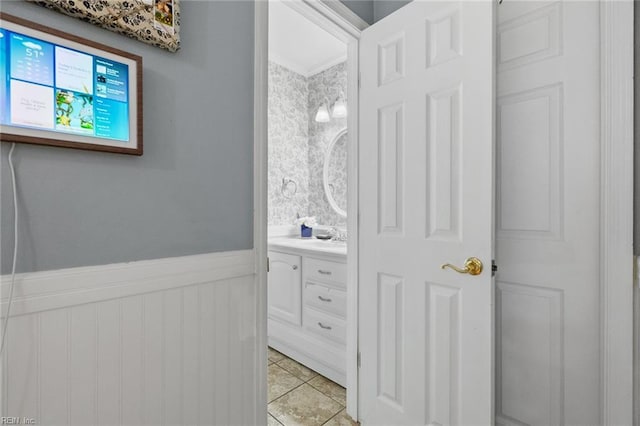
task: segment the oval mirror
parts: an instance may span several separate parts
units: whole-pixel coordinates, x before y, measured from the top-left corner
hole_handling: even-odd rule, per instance
[[[345,128],[336,134],[336,135],[328,146],[325,155],[323,175],[323,183],[326,196],[329,203],[336,213],[346,218],[347,202],[347,144],[348,140],[347,129]]]

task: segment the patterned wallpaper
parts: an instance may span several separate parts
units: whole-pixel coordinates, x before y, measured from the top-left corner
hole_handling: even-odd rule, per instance
[[[338,119],[333,118],[329,123],[318,123],[314,120],[316,112],[322,102],[333,103],[341,93],[346,93],[347,74],[346,63],[341,63],[308,78],[270,61],[268,80],[269,87],[268,100],[268,135],[269,141],[268,158],[268,225],[291,225],[299,212],[300,216],[315,215],[319,224],[345,227],[347,218],[339,216],[330,206],[324,192],[323,180],[323,167],[326,149],[336,135],[346,127],[346,118]],[[335,170],[332,174],[332,183],[336,189],[335,194],[346,194],[346,168],[342,171]],[[292,179],[297,183],[297,193],[288,199],[281,191],[283,178]],[[333,162],[346,165],[346,150],[337,149],[338,156]],[[338,195],[336,201],[342,196]]]
[[[309,115],[311,119],[309,125],[309,213],[317,217],[319,223],[329,225],[346,226],[346,218],[339,215],[332,209],[324,193],[323,178],[323,169],[326,150],[337,134],[347,126],[347,118],[333,118],[327,123],[319,123],[314,120],[316,111],[324,101],[332,105],[342,92],[345,96],[347,92],[347,69],[345,61],[309,78]],[[336,193],[346,192],[346,170],[344,170],[342,183],[336,191]],[[332,184],[338,185],[337,178]],[[346,165],[346,159],[341,163]]]
[[[268,67],[268,225],[292,225],[298,212],[302,217],[308,215],[309,192],[309,170],[308,151],[309,119],[307,106],[308,102],[308,85],[305,77],[270,61]],[[297,184],[297,192],[288,199],[281,191],[283,178],[294,180]]]

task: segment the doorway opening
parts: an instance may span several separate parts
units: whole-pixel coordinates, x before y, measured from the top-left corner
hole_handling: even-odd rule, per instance
[[[304,2],[269,1],[268,7],[269,20],[267,86],[267,251],[268,255],[267,298],[268,335],[267,404],[269,424],[340,424],[352,422],[356,415],[357,376],[356,357],[357,337],[356,260],[357,162],[357,40],[314,6]]]
[[[621,197],[612,202],[611,195],[623,192],[628,194],[631,183],[629,161],[632,144],[629,134],[631,120],[622,118],[618,127],[618,118],[611,117],[611,111],[619,107],[628,113],[633,110],[629,99],[630,79],[611,79],[621,71],[631,69],[628,53],[633,49],[602,49],[599,57],[595,57],[599,52],[593,52],[588,66],[583,67],[591,73],[599,74],[585,80],[586,72],[579,67],[579,61],[565,59],[575,57],[587,59],[579,45],[561,44],[561,40],[587,42],[585,38],[567,37],[571,32],[580,30],[579,26],[562,25],[563,30],[553,33],[564,38],[551,46],[547,56],[540,56],[538,51],[527,51],[528,41],[534,36],[527,31],[516,32],[512,29],[530,24],[530,16],[552,16],[555,23],[577,16],[594,18],[591,28],[600,24],[600,40],[592,40],[591,44],[601,43],[605,46],[614,45],[619,42],[626,46],[630,46],[629,30],[633,22],[621,18],[630,15],[621,3],[587,4],[539,5],[539,10],[529,8],[531,4],[505,2],[496,21],[499,34],[509,31],[511,36],[508,44],[497,46],[499,52],[506,47],[512,49],[511,56],[496,55],[502,60],[497,64],[498,94],[496,101],[499,111],[498,130],[500,161],[507,160],[510,169],[498,168],[497,179],[502,185],[498,190],[500,211],[496,219],[498,238],[511,243],[517,240],[523,247],[532,242],[539,245],[534,251],[539,264],[545,265],[540,259],[542,254],[554,257],[543,267],[530,268],[533,256],[526,256],[527,271],[539,273],[538,278],[532,283],[522,282],[521,265],[526,262],[509,260],[506,256],[514,257],[519,253],[498,242],[498,252],[505,254],[498,257],[500,268],[496,278],[501,299],[495,319],[500,328],[492,330],[489,326],[487,336],[498,335],[496,352],[498,365],[506,360],[512,363],[497,366],[490,361],[479,363],[476,356],[470,366],[481,364],[499,370],[500,377],[484,373],[484,384],[495,382],[496,386],[506,390],[496,389],[496,396],[503,399],[505,394],[509,405],[495,406],[496,414],[509,412],[511,419],[527,423],[536,422],[527,418],[532,412],[536,415],[549,414],[553,417],[578,423],[586,415],[600,418],[599,409],[604,419],[624,417],[627,424],[632,405],[629,379],[632,375],[631,353],[629,349],[632,334],[631,279],[630,222],[630,197]],[[369,59],[362,65],[362,107],[364,112],[372,97],[364,97],[368,87],[394,83],[405,76],[405,62],[397,58],[417,59],[420,67],[424,68],[424,64],[449,66],[460,56],[459,39],[450,36],[452,29],[463,28],[459,17],[471,15],[451,13],[442,18],[443,14],[435,14],[427,27],[423,21],[413,27],[420,29],[416,38],[422,42],[427,39],[421,32],[428,30],[441,38],[441,43],[435,42],[430,45],[439,49],[421,48],[416,55],[406,47],[405,39],[396,35],[401,32],[398,28],[388,30],[391,34],[378,34],[377,46],[373,46],[368,54],[363,54],[361,59]],[[565,287],[554,289],[552,285],[557,284],[562,285],[582,282],[577,274],[569,274],[566,280],[551,279],[548,266],[552,265],[554,269],[574,265],[580,267],[579,261],[585,263],[584,256],[574,256],[572,263],[565,261],[559,262],[555,256],[560,245],[577,241],[572,235],[580,235],[584,233],[569,232],[571,226],[577,225],[577,218],[584,219],[586,211],[591,215],[601,210],[596,224],[588,225],[589,235],[599,228],[601,242],[598,246],[597,259],[585,261],[590,268],[597,263],[604,265],[601,272],[579,268],[591,280],[598,279],[602,292],[592,292],[594,297],[586,298],[584,292],[576,292],[578,302],[597,303],[595,308],[582,310],[588,315],[599,309],[602,314],[593,320],[598,323],[585,327],[601,337],[598,350],[576,351],[580,356],[591,357],[590,364],[575,361],[576,357],[570,354],[567,343],[578,349],[584,348],[571,337],[574,332],[579,338],[586,323],[564,313],[570,313],[567,307],[574,309],[580,304],[571,302],[574,292]],[[362,385],[360,399],[360,417],[366,421],[371,412],[365,405],[368,399],[373,401],[375,397],[389,409],[388,419],[395,413],[405,414],[400,403],[407,402],[405,393],[399,394],[397,389],[411,388],[411,400],[426,400],[420,397],[416,398],[415,388],[425,389],[425,380],[417,380],[418,386],[395,386],[421,375],[413,368],[391,368],[401,364],[384,361],[404,361],[404,357],[394,357],[397,353],[393,338],[394,334],[403,338],[403,342],[415,342],[415,339],[404,339],[404,333],[398,333],[399,327],[386,327],[383,331],[390,336],[386,359],[378,363],[375,355],[380,346],[376,344],[374,332],[364,336],[367,327],[374,329],[377,324],[389,324],[385,321],[367,321],[364,308],[362,311],[360,342],[362,351],[362,379],[369,379],[378,374],[389,384],[381,398],[371,394],[366,395],[367,389],[376,389],[375,386]],[[453,89],[436,90],[428,101],[430,117],[445,117],[440,122],[449,123],[458,118],[452,105],[458,105],[458,99],[468,93],[468,85],[462,93],[454,83]],[[430,285],[434,302],[442,308],[432,311],[441,324],[458,326],[457,317],[449,314],[458,310],[460,300],[453,285]],[[425,301],[424,297],[408,297],[398,290],[403,284],[399,273],[383,271],[384,282],[378,280],[379,286],[388,288],[385,299],[393,320],[400,318],[404,308],[391,310],[400,304],[388,302],[398,294],[410,301],[418,300]],[[534,377],[553,379],[538,386],[539,399],[516,397],[521,389],[532,390],[533,386],[518,379],[517,374],[531,369],[515,366],[517,358],[544,371]],[[586,377],[591,377],[592,371],[601,371],[600,383],[592,381],[589,390],[594,396],[588,406],[594,409],[589,413],[578,404],[566,404],[565,396],[574,397],[585,394],[585,387],[574,385]],[[541,62],[537,66],[550,65],[565,60],[579,71],[568,76],[564,74],[557,76],[552,75],[551,71],[569,67],[554,67],[547,73],[535,72],[536,79],[506,77],[513,76],[526,77],[526,68],[535,62]],[[468,403],[458,404],[470,418],[479,419],[472,411],[473,407],[479,407],[486,413],[492,409],[492,401],[479,402],[477,395],[493,398],[493,391],[471,392]],[[454,355],[474,353],[460,349],[455,345],[438,345],[434,360],[445,366],[456,366],[448,352],[454,351]],[[521,136],[523,132],[515,131],[516,124],[525,122],[532,123],[536,119],[544,125],[529,125],[530,129],[538,131],[544,144],[527,143]],[[589,208],[580,208],[578,214],[565,214],[564,206],[569,205],[575,209],[577,203],[565,203],[563,197],[567,194],[589,194]],[[389,124],[385,128],[396,129],[396,124],[405,118],[404,112],[397,109],[398,102],[388,99],[388,108],[381,111]],[[527,170],[546,171],[545,180],[554,184],[544,185],[543,190],[527,191],[514,190],[519,184],[537,184],[545,179],[531,179],[527,173],[516,173]],[[587,138],[565,138],[571,133],[586,131],[590,136],[590,147],[592,167],[584,167],[584,145],[564,143],[564,141],[583,141]],[[430,394],[440,396],[432,400],[432,404],[441,404],[434,413],[450,413],[452,404],[456,404],[461,399],[439,398],[452,393]],[[371,209],[363,208],[362,235],[368,235],[367,230],[379,228],[380,223],[366,216],[370,213],[376,215],[374,203],[370,203]],[[391,232],[404,223],[419,223],[424,226],[424,214],[412,222],[398,222],[394,206],[389,202],[389,220],[385,224]],[[397,142],[399,133],[391,130],[385,135],[387,148],[395,155],[388,158],[398,158],[397,152],[404,147]],[[433,378],[442,382],[429,386],[429,389],[446,388],[452,384],[458,386],[459,382],[451,382],[452,374],[430,374]],[[586,121],[592,125],[601,119],[602,134],[598,140],[599,132],[584,125],[585,114],[578,114],[586,105],[590,105],[589,112],[596,116]],[[428,258],[436,268],[445,262],[462,262],[463,256],[457,255],[439,259],[439,252]],[[370,122],[362,126],[362,141],[381,141],[367,131],[375,128],[375,118],[370,115]],[[417,234],[436,240],[431,236],[446,238],[456,234],[442,234],[443,227],[436,226],[425,232],[418,230]],[[382,30],[381,23],[377,23],[364,34],[360,40],[364,52],[369,37],[375,36],[373,29]],[[446,333],[440,333],[441,327],[434,327],[429,330],[432,343],[438,339],[448,342]],[[375,183],[374,172],[365,177],[366,162],[361,159],[361,174],[360,179],[362,183]],[[437,215],[432,218],[437,226],[440,222],[448,226],[459,216]],[[565,171],[578,172],[586,170],[598,171],[598,164],[602,170],[589,179],[575,175],[567,175]],[[361,269],[367,271],[365,259],[372,258],[365,251],[368,245],[364,241],[360,258]],[[560,153],[547,162],[548,155],[532,155],[532,149]],[[460,197],[437,197],[438,192],[433,192],[435,201],[451,205],[451,201]],[[585,191],[564,191],[563,188],[571,188],[584,183],[588,183],[589,189]],[[539,194],[545,191],[554,197],[541,197],[541,201],[532,203],[531,194]],[[580,160],[580,165],[569,167],[560,161],[565,159]],[[440,132],[439,135],[456,142],[456,132]],[[595,253],[593,244],[577,244],[577,248]],[[391,176],[396,175],[398,161],[393,161],[388,169]],[[441,182],[450,186],[450,173],[443,172]],[[538,339],[555,350],[537,350],[544,346],[531,341]],[[580,82],[595,85],[595,89],[580,90]],[[448,369],[440,369],[436,363],[428,365],[433,372],[440,373]],[[370,303],[360,298],[361,307],[377,306],[375,302]],[[425,415],[424,407],[420,404],[415,411],[417,416]],[[386,190],[393,195],[400,185],[390,185]],[[376,282],[376,277],[368,280],[363,271],[361,277],[363,282]],[[542,214],[547,214],[549,221],[535,222]],[[413,103],[421,108],[426,106],[422,95],[420,101]],[[467,47],[468,41],[462,40],[466,53],[476,51]],[[405,10],[404,15],[395,18],[408,19],[413,15]],[[537,158],[544,167],[531,168]],[[543,249],[541,243],[547,243],[556,251]],[[568,126],[569,120],[577,119],[581,124]],[[451,165],[451,161],[446,158],[437,165]],[[477,387],[469,385],[460,388],[465,391],[473,390]],[[545,313],[547,323],[540,321],[541,316],[537,312]],[[386,367],[382,374],[376,369],[377,364]],[[568,155],[573,148],[579,151],[581,155]],[[420,190],[412,192],[424,197],[427,192]],[[424,159],[426,155],[421,154],[407,157]],[[414,357],[421,366],[425,357]],[[481,59],[490,59],[492,55],[477,55]],[[600,187],[601,194],[593,193],[592,188]],[[545,82],[544,78],[554,78],[552,85]],[[475,67],[462,67],[463,70],[473,70],[476,78]],[[503,357],[503,349],[511,350],[507,357]],[[575,8],[590,8],[587,14]],[[480,21],[475,19],[468,24],[477,26]],[[485,255],[485,265],[489,265],[490,257]],[[625,223],[624,232],[620,232],[620,223]],[[526,38],[520,43],[514,35]],[[360,195],[363,207],[365,199],[361,190]],[[483,30],[480,35],[489,34],[493,31]],[[517,179],[510,178],[506,171],[514,174]],[[428,56],[424,61],[420,55],[426,52]],[[598,151],[608,154],[600,159]],[[546,31],[539,34],[542,39],[547,36]],[[380,262],[370,262],[375,267],[379,267]],[[589,372],[584,374],[579,372],[578,367]],[[597,98],[598,88],[602,89],[600,98]],[[423,2],[412,2],[416,8]],[[482,338],[481,342],[486,343],[491,338]],[[412,325],[417,323],[424,324],[424,321],[412,321]],[[565,364],[565,359],[572,359],[571,364]],[[627,172],[617,174],[612,172],[622,170]],[[518,204],[518,197],[526,197]],[[547,227],[541,231],[539,223]],[[536,356],[530,348],[537,348]],[[613,323],[618,328],[612,333]],[[368,229],[365,223],[366,219],[370,221]],[[425,132],[424,125],[417,129]],[[625,144],[612,142],[625,140]],[[374,63],[373,58],[383,57]],[[468,3],[479,7],[480,3]],[[366,75],[373,69],[374,75]],[[580,108],[568,108],[571,104]],[[587,197],[581,197],[583,205]],[[442,275],[442,281],[450,278]],[[595,97],[585,100],[580,97]],[[576,253],[566,250],[561,253]],[[507,278],[511,273],[516,278]],[[347,342],[356,342],[347,337]],[[387,19],[385,25],[393,23]],[[483,123],[494,123],[491,119]],[[512,343],[507,342],[506,338],[512,339]],[[384,68],[378,72],[378,65]],[[378,296],[372,292],[372,299]],[[462,31],[463,36],[470,31]],[[546,133],[542,129],[553,130]],[[450,190],[442,193],[450,195]],[[466,163],[476,164],[475,160]],[[579,388],[580,392],[570,391]],[[349,218],[355,217],[348,212]],[[347,385],[348,392],[353,390]],[[615,52],[627,52],[619,55]],[[367,341],[374,344],[365,345]],[[379,105],[381,109],[387,105]],[[351,127],[350,132],[357,129]],[[417,116],[427,116],[423,113]],[[441,151],[433,150],[435,154]]]

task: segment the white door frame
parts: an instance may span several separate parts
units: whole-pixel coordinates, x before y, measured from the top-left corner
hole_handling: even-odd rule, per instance
[[[268,124],[267,118],[268,108],[268,1],[254,1],[254,102],[253,197],[254,214],[253,219],[253,229],[255,261],[255,317],[256,325],[255,378],[254,376],[255,401],[253,425],[265,424],[268,415],[267,408],[267,347],[268,343],[267,330],[267,237],[268,233],[267,216],[268,188],[267,148]]]
[[[633,412],[633,205],[633,44],[634,27],[633,0],[613,1],[602,0],[600,8],[601,66],[601,254],[601,266],[602,396],[602,425],[632,424]],[[267,80],[268,58],[268,5],[266,0],[255,0],[254,38],[254,247],[256,263],[256,327],[257,337],[255,390],[256,412],[255,424],[262,424],[267,415],[267,294],[266,290],[267,228]],[[349,130],[350,134],[349,169],[348,254],[357,260],[357,224],[357,94],[358,59],[349,61]],[[351,35],[356,41],[349,49],[350,60],[354,48],[357,59],[357,38],[367,25],[339,2],[324,0],[296,0],[295,5],[313,16],[323,16],[325,25],[329,23]],[[347,399],[352,417],[357,418],[357,324],[353,320],[348,324],[347,369]],[[357,318],[357,263],[352,261],[349,267],[349,314]]]
[[[357,420],[357,390],[358,294],[357,284],[358,262],[358,197],[358,101],[358,42],[361,31],[369,25],[339,1],[313,0],[288,0],[285,4],[347,44],[347,105],[349,113],[347,118],[348,138],[348,162],[347,253],[347,336],[346,353],[347,413]],[[268,0],[255,0],[254,113],[254,248],[256,256],[256,327],[258,334],[256,359],[257,365],[256,391],[260,393],[256,398],[256,424],[262,424],[266,418],[267,336],[267,240],[268,236],[267,213],[268,140],[267,136],[268,52]]]
[[[600,256],[601,264],[602,400],[602,425],[632,425],[633,413],[633,221],[633,116],[634,6],[633,1],[605,1],[600,2],[601,100],[601,248]]]

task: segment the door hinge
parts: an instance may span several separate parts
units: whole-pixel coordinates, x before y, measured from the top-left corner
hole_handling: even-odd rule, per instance
[[[498,269],[498,267],[496,263],[495,259],[492,259],[491,267],[492,277],[495,276]]]
[[[357,368],[360,368],[361,366],[361,352],[358,352],[357,355]]]
[[[268,256],[267,258],[267,262],[266,264],[267,268],[267,272],[270,272],[270,260]]]

